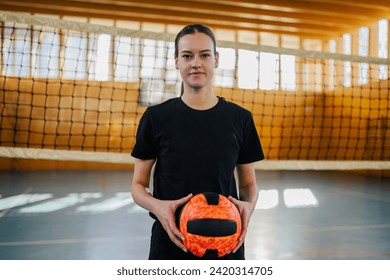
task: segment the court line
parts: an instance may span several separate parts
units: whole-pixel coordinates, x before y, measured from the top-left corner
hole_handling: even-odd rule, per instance
[[[386,229],[390,228],[390,224],[374,224],[370,225],[360,225],[340,226],[325,227],[315,228],[306,228],[305,231],[310,232],[322,232],[341,231],[348,231],[361,230],[380,229]]]

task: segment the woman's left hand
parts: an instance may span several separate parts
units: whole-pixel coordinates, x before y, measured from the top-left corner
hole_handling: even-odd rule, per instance
[[[234,253],[241,247],[244,242],[247,231],[248,225],[254,209],[253,204],[249,202],[236,199],[229,195],[228,199],[237,207],[240,214],[241,215],[242,227],[241,233],[238,239],[238,242],[236,246],[232,251],[232,253]]]

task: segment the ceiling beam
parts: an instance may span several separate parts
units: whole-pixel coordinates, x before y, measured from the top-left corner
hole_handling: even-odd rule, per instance
[[[370,15],[375,16],[382,15],[386,12],[381,8],[369,7],[370,8],[364,7],[352,6],[343,4],[345,1],[336,1],[333,3],[316,2],[301,0],[213,0],[217,3],[228,3],[233,5],[251,7],[255,7],[273,10],[276,10],[292,12],[310,12],[326,14],[335,15],[341,16],[351,14],[358,16]],[[195,0],[202,2],[207,2],[207,0]]]
[[[211,27],[235,30],[246,30],[262,32],[268,32],[316,38],[334,38],[346,33],[354,31],[359,27],[374,23],[381,18],[390,18],[390,0],[346,0],[342,1],[336,0],[193,0],[167,0],[163,2],[159,0],[17,0],[1,0],[0,9],[19,12],[75,16],[91,18],[102,18],[114,20],[126,20],[181,25],[185,25],[189,23],[204,23]]]
[[[241,25],[237,25],[230,23],[222,24],[224,23],[215,23],[211,21],[206,24],[212,28],[217,28],[231,30],[243,30],[257,32],[264,32],[273,33],[281,35],[285,34],[304,38],[323,39],[328,39],[336,37],[341,34],[337,32],[329,32],[301,30],[295,30],[280,28],[279,29],[262,27],[257,27]],[[67,16],[87,17],[92,18],[113,19],[113,15],[106,13],[100,14],[89,11],[86,12],[77,10],[71,11],[53,9],[47,8],[45,9],[33,7],[29,8],[29,12],[34,13]],[[129,16],[119,15],[114,16],[119,20],[125,20],[143,22],[147,22],[167,24],[182,26],[189,24],[199,22],[186,18],[177,18],[172,19],[168,18],[162,18],[160,19],[155,17],[145,18],[138,15]],[[26,12],[26,7],[13,6],[11,7],[0,3],[0,10],[5,10],[19,12]]]
[[[193,21],[204,22],[208,22],[211,20],[217,24],[220,23],[234,23],[242,25],[246,25],[255,27],[257,26],[265,28],[267,27],[274,26],[281,28],[293,28],[333,33],[336,32],[346,32],[353,26],[331,25],[333,26],[323,25],[319,22],[314,24],[295,22],[287,22],[272,20],[266,20],[250,18],[243,18],[235,16],[228,16],[215,14],[210,19],[210,14],[206,14],[197,12],[180,12],[179,15],[176,11],[160,9],[154,9],[139,7],[129,7],[104,4],[94,4],[92,8],[89,3],[83,2],[78,2],[63,0],[61,2],[48,0],[26,0],[22,1],[3,1],[2,4],[5,5],[24,7],[26,12],[32,7],[40,9],[43,11],[46,9],[56,9],[60,11],[64,10],[69,12],[76,11],[87,13],[92,13],[97,14],[110,12],[110,16],[114,18],[120,15],[124,15],[144,17],[146,19],[154,18],[158,16],[165,17],[182,17],[190,19]]]
[[[341,0],[343,1],[337,0],[300,0],[303,1],[321,3],[336,4],[340,4],[340,2],[344,5],[367,8],[372,8],[390,11],[390,1],[386,0],[376,0],[372,1],[368,0]]]
[[[360,17],[350,14],[346,14],[341,17],[336,16],[322,15],[321,12],[305,13],[292,12],[278,11],[259,8],[254,8],[242,7],[230,4],[212,3],[208,2],[188,1],[165,0],[163,3],[159,0],[116,0],[126,6],[142,6],[167,9],[181,11],[188,11],[190,6],[192,10],[212,14],[238,14],[243,17],[262,18],[288,19],[297,20],[303,22],[316,22],[321,21],[334,22],[346,24],[346,18],[348,18],[347,24],[353,25],[358,24],[363,20],[367,20],[367,14]],[[110,0],[95,0],[86,2],[93,3],[106,3]],[[85,0],[72,0],[72,2],[80,2]]]

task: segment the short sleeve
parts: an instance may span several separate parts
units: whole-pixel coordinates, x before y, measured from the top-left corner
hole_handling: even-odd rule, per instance
[[[141,118],[137,131],[136,138],[136,142],[131,155],[136,158],[143,159],[156,159],[158,155],[158,151],[157,146],[155,141],[153,124],[149,107],[145,112]]]
[[[246,116],[245,121],[244,128],[243,143],[240,149],[239,157],[238,158],[237,163],[240,164],[250,163],[262,160],[264,159],[264,155],[263,151],[258,134],[256,129],[252,115],[250,113]]]

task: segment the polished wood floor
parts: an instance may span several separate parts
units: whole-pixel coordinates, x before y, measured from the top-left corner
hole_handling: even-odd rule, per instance
[[[152,222],[146,211],[135,205],[129,192],[132,173],[124,171],[38,171],[33,172],[0,172],[0,259],[20,260],[75,259],[146,259],[148,254],[150,230]],[[257,177],[260,197],[252,219],[246,242],[246,259],[276,260],[339,259],[390,259],[390,179],[347,172],[257,171]]]

